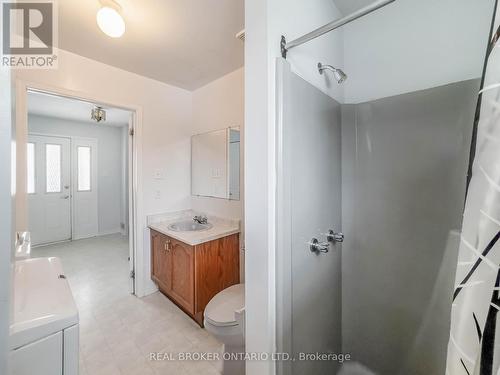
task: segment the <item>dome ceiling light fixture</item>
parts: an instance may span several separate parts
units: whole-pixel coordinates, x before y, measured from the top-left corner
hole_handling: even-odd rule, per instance
[[[125,30],[125,23],[121,13],[122,10],[120,5],[116,1],[112,0],[99,0],[101,7],[97,13],[96,17],[97,23],[102,32],[103,32],[110,37],[115,38],[119,38],[124,34]]]

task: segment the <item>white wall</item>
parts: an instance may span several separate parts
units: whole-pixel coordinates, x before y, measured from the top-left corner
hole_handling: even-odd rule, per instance
[[[275,190],[276,160],[275,137],[276,112],[275,107],[275,61],[280,55],[280,38],[283,33],[290,40],[338,17],[340,13],[336,9],[331,0],[315,0],[306,2],[301,0],[278,0],[271,2],[264,0],[246,1],[245,88],[245,217],[246,239],[246,317],[247,352],[275,351]],[[308,81],[313,82],[322,90],[338,100],[343,101],[342,87],[327,84],[325,76],[320,76],[316,66],[318,61],[343,67],[343,46],[340,32],[323,36],[307,45],[290,50],[288,59],[292,64],[293,70]],[[273,374],[275,370],[274,363],[248,361],[247,366],[247,374]]]
[[[100,235],[115,233],[121,232],[123,192],[122,182],[124,178],[121,174],[125,171],[122,165],[123,156],[122,149],[122,127],[101,125],[91,124],[93,123],[80,122],[35,115],[29,115],[28,120],[29,133],[38,133],[50,135],[54,135],[74,137],[85,137],[97,139],[98,147],[97,153],[98,173],[98,229]]]
[[[273,179],[275,162],[274,153],[273,82],[272,68],[277,51],[270,52],[271,44],[268,25],[270,18],[269,2],[265,0],[245,1],[245,28],[246,32],[245,49],[245,149],[244,153],[245,163],[245,199],[244,203],[246,236],[245,285],[246,323],[245,331],[246,352],[274,352],[275,346],[274,249],[274,183]],[[275,373],[274,364],[270,362],[254,361],[246,361],[246,375],[266,375]],[[278,39],[273,38],[273,42],[278,46]]]
[[[488,0],[418,0],[399,0],[384,8],[344,27],[344,55],[346,71],[349,77],[345,84],[345,103],[359,103],[371,100],[481,77],[494,1]]]
[[[192,96],[190,92],[61,50],[59,56],[59,68],[55,70],[24,70],[14,73],[17,80],[39,83],[55,88],[95,97],[101,101],[110,104],[138,107],[142,109],[142,123],[141,136],[142,162],[138,178],[142,185],[142,193],[138,198],[138,206],[142,208],[138,219],[144,223],[146,215],[190,208],[190,145]],[[138,271],[145,270],[144,274],[137,279],[138,294],[147,293],[157,289],[150,279],[150,260],[149,239],[144,230],[144,242],[140,241],[138,251],[142,256],[143,264],[138,264]],[[26,207],[23,203],[25,191],[20,188],[18,192],[21,198],[16,210],[20,217],[17,223],[18,228],[26,227]],[[19,163],[26,163],[25,150],[26,128],[24,134],[20,132],[17,139],[21,141],[18,149]],[[17,180],[21,187],[25,186],[25,175],[19,174]],[[154,179],[154,173],[157,169],[165,176],[161,179]]]
[[[331,65],[345,70],[343,39],[343,30],[339,29],[333,32],[290,50],[287,55],[287,60],[292,64],[292,71],[317,87],[341,103],[344,101],[344,87],[331,78],[331,74],[320,75],[317,68],[318,62]],[[305,2],[298,0],[289,1],[281,0],[272,2],[271,9],[273,16],[270,25],[270,46],[274,54],[279,51],[280,36],[284,35],[288,42],[342,16],[332,0],[314,0]],[[279,52],[276,56],[282,56]]]
[[[400,0],[348,25],[291,50],[286,59],[291,63],[293,71],[341,103],[359,103],[380,98],[429,88],[480,77],[485,55],[486,39],[481,45],[476,42],[488,34],[494,1],[486,0],[471,1],[465,0]],[[314,0],[309,2],[297,1],[274,1],[268,8],[273,15],[269,24],[269,49],[276,55],[278,43],[275,38],[283,34],[289,41],[341,16],[331,0]],[[330,80],[331,74],[319,75],[316,66],[319,61],[342,68],[348,74],[348,79],[342,86]]]
[[[13,206],[13,195],[15,183],[13,184],[11,172],[13,167],[15,172],[15,143],[12,142],[13,138],[11,118],[11,94],[10,73],[8,69],[0,68],[0,75],[0,182],[0,284],[0,374],[8,374],[7,370],[8,348],[11,304],[9,303],[11,294],[11,289],[12,283],[11,274],[14,256],[13,237],[13,229],[14,225],[13,218],[14,213]]]
[[[193,92],[193,134],[197,134],[230,127],[240,127],[240,200],[231,200],[197,196],[191,198],[192,209],[199,211],[210,213],[217,216],[241,220],[240,247],[240,282],[245,282],[245,250],[245,224],[243,214],[243,203],[245,198],[244,189],[244,144],[245,140],[244,97],[244,79],[245,75],[244,68],[240,68]]]
[[[500,24],[500,7],[497,7],[496,16],[495,14],[494,30],[497,30]]]
[[[222,129],[230,127],[239,127],[242,135],[244,132],[244,68],[241,68],[193,92],[193,134],[205,133],[209,131]],[[205,197],[192,197],[192,209],[223,217],[241,219],[244,195],[243,188],[243,161],[241,161],[240,176],[241,185],[240,200],[238,201]]]

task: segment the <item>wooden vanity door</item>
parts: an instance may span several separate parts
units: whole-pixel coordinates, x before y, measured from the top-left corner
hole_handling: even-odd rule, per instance
[[[172,268],[171,241],[168,237],[156,232],[152,232],[152,242],[153,240],[152,249],[153,249],[151,267],[152,265],[152,274],[154,279],[164,291],[168,293],[172,287]]]
[[[194,315],[194,248],[188,245],[174,239],[171,239],[171,248],[170,253],[172,265],[172,273],[170,294],[175,301],[187,311]]]

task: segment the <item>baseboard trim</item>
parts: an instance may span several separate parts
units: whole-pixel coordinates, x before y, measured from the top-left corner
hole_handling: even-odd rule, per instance
[[[122,234],[122,232],[120,228],[116,228],[118,229],[115,229],[107,231],[100,231],[98,235],[96,236],[101,236],[115,234]]]
[[[156,284],[154,284],[151,280],[151,283],[148,283],[147,287],[145,288],[144,293],[140,296],[137,297],[143,297],[154,293],[158,291],[159,291],[159,289]]]

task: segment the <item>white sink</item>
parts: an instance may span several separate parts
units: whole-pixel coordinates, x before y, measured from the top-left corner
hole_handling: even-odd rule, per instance
[[[173,223],[168,226],[168,229],[179,232],[196,231],[202,231],[207,230],[213,227],[213,225],[209,223],[203,224],[190,220],[188,221],[184,221]]]

